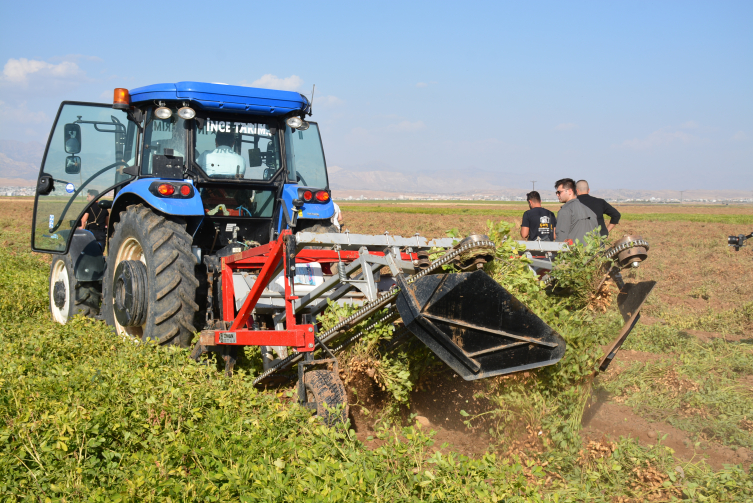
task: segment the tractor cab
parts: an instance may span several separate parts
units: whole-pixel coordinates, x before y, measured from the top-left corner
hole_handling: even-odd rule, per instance
[[[130,90],[115,89],[113,105],[63,102],[54,124],[40,172],[32,235],[32,248],[37,251],[66,254],[79,222],[88,206],[112,199],[111,225],[116,223],[125,207],[142,202],[165,214],[183,217],[195,239],[193,245],[205,256],[231,244],[245,248],[268,243],[284,229],[297,225],[302,229],[320,224],[326,227],[334,211],[330,196],[325,160],[317,123],[304,121],[312,109],[307,97],[294,92],[192,82],[172,84],[158,84]],[[86,195],[91,189],[97,190],[96,202],[87,202]]]

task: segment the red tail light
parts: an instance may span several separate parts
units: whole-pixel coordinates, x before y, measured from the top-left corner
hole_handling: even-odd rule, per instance
[[[191,193],[191,187],[188,185],[183,185],[180,187],[180,191],[181,195],[185,196],[189,196]]]
[[[308,191],[305,191],[303,195],[304,201],[311,201],[313,197],[313,193],[312,192],[307,190]]]
[[[158,191],[161,195],[166,196],[170,196],[174,194],[175,190],[174,186],[170,184],[162,184],[158,187]]]
[[[329,200],[330,196],[328,192],[324,191],[318,191],[316,194],[316,199],[321,202],[325,202]]]

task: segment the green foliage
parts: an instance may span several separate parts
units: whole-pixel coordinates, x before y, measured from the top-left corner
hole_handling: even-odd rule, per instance
[[[342,211],[364,213],[415,214],[441,215],[493,216],[495,218],[521,218],[523,211],[518,209],[477,208],[418,206],[414,207],[398,206],[380,203],[378,204],[341,204]],[[746,214],[662,213],[622,213],[621,221],[683,222],[714,223],[719,223],[741,225],[748,225],[753,223],[753,216]]]
[[[611,501],[624,494],[639,500],[647,494],[630,470],[649,464],[670,477],[667,487],[692,500],[741,501],[753,496],[751,477],[736,466],[713,473],[703,466],[682,463],[683,477],[673,468],[678,464],[667,450],[658,446],[648,450],[628,441],[620,442],[611,459],[583,463],[556,448],[537,460],[489,454],[473,459],[434,448],[433,433],[414,427],[382,427],[375,433],[380,445],[369,451],[345,427],[329,428],[279,393],[258,390],[252,385],[250,372],[241,367],[231,379],[211,366],[194,363],[183,350],[138,343],[115,335],[102,323],[76,317],[63,327],[51,322],[46,312],[48,268],[32,256],[4,253],[0,262],[2,289],[21,287],[27,305],[1,310],[0,350],[5,358],[0,370],[0,501],[241,501],[503,501],[510,502]],[[410,349],[401,355],[387,354],[389,375],[405,381],[406,360],[411,374],[422,371],[427,359]],[[525,391],[542,414],[557,415],[557,404],[536,386]],[[368,354],[391,336],[390,327],[380,327],[364,339],[358,350]],[[348,310],[334,310],[324,315],[330,325]]]
[[[48,309],[48,302],[47,298],[49,287],[47,277],[50,266],[42,262],[39,258],[28,253],[15,254],[5,247],[0,247],[0,300],[0,323],[14,322],[24,320]]]
[[[564,290],[567,294],[561,300],[562,305],[570,309],[581,309],[586,307],[591,297],[611,266],[611,260],[607,259],[602,252],[607,247],[606,238],[600,235],[597,228],[586,235],[583,242],[577,240],[568,253],[559,254],[554,261],[554,267],[550,275],[557,289]]]
[[[653,335],[648,339],[642,333],[627,347],[658,351],[672,351],[673,355],[652,363],[636,363],[603,384],[604,389],[643,415],[654,420],[662,420],[690,433],[697,439],[713,440],[728,445],[753,448],[753,433],[747,421],[753,418],[753,391],[741,383],[740,379],[753,374],[753,349],[749,344],[716,339],[704,344],[693,337],[684,336],[675,329],[653,325],[645,330]],[[671,344],[657,346],[655,340],[668,339]]]

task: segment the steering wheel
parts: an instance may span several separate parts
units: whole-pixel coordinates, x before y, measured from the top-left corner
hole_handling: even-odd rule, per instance
[[[308,186],[307,182],[305,180],[298,171],[297,173],[296,171],[296,180],[302,182],[304,186]]]

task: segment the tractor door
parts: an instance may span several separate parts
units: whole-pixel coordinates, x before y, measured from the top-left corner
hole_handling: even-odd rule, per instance
[[[124,169],[135,164],[138,137],[136,125],[127,118],[126,112],[112,109],[110,105],[64,102],[60,108],[51,132],[40,170],[35,200],[34,219],[32,229],[32,250],[41,252],[62,254],[67,252],[71,237],[86,209],[102,197],[111,197],[109,192],[131,179],[133,175],[125,173]]]

